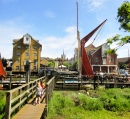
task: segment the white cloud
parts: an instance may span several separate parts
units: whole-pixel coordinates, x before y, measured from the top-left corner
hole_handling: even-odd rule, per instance
[[[24,24],[23,23],[21,17],[19,18],[17,18],[10,20],[2,22],[0,22],[0,40],[1,44],[0,45],[0,49],[1,57],[10,58],[12,58],[13,44],[12,46],[13,40],[14,39],[18,39],[20,38],[29,31],[30,31],[30,30],[32,27],[28,25]]]
[[[52,36],[37,36],[37,34],[33,33],[34,34],[30,34],[34,29],[33,27],[25,23],[22,18],[16,18],[14,19],[2,22],[0,22],[0,43],[1,41],[0,48],[0,52],[2,57],[8,58],[12,58],[13,48],[13,44],[12,46],[13,39],[17,39],[21,38],[24,34],[29,33],[34,39],[38,39],[40,44],[42,44],[42,51],[41,56],[44,57],[49,57],[53,58],[60,57],[64,50],[67,56],[67,58],[69,58],[73,57],[74,52],[74,48],[75,48],[77,44],[76,43],[76,28],[73,26],[69,27],[65,29],[66,34],[67,35],[62,37]]]
[[[87,4],[88,7],[90,11],[95,11],[93,10],[102,9],[100,8],[105,7],[104,4],[107,0],[84,0],[84,3]]]
[[[42,50],[42,57],[50,57],[52,58],[61,57],[61,55],[63,52],[64,49],[64,54],[65,52],[67,58],[69,58],[73,57],[74,53],[74,48],[77,47],[77,41],[76,36],[75,27],[71,26],[72,27],[67,27],[65,30],[65,31],[67,35],[63,37],[49,36],[41,38],[41,39],[45,39],[41,41],[42,47],[43,47]]]

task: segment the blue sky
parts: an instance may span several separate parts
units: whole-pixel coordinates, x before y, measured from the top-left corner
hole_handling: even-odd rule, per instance
[[[64,50],[67,58],[72,58],[74,54],[74,48],[77,47],[76,28],[77,28],[76,13],[76,0],[0,0],[0,48],[1,56],[5,58],[12,58],[12,54],[13,44],[12,46],[13,39],[18,39],[23,37],[27,33],[31,35],[34,39],[39,40],[39,43],[42,44],[42,50],[41,57],[49,57],[53,58],[60,57]],[[81,39],[86,35],[102,22],[106,19],[108,19],[103,28],[96,39],[93,44],[96,46],[100,45],[106,42],[107,38],[110,38],[117,34],[124,36],[129,34],[124,32],[124,30],[119,30],[120,25],[116,18],[117,16],[117,10],[125,0],[78,0],[79,16],[79,25],[78,23]],[[119,57],[128,57],[128,48],[130,51],[130,43],[120,48],[117,52]],[[89,40],[86,45],[92,44],[93,39],[97,33]],[[115,47],[115,45],[112,46]]]

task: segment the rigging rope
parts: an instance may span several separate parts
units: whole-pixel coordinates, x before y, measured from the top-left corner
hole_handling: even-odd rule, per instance
[[[89,44],[88,51],[92,50],[91,49],[91,47],[93,43],[99,34],[101,30],[102,30],[105,23],[100,27],[100,28],[97,33],[94,39],[90,45]]]

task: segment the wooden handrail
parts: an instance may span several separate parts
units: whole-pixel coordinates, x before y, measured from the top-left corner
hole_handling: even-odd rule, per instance
[[[5,119],[10,119],[12,114],[17,110],[20,110],[21,106],[25,104],[25,101],[27,104],[30,98],[31,100],[31,96],[32,98],[34,94],[35,96],[36,86],[37,82],[40,82],[47,79],[46,78],[45,76],[43,77],[42,77],[30,82],[19,87],[11,90],[9,91],[7,91],[6,96],[6,108],[5,115]]]

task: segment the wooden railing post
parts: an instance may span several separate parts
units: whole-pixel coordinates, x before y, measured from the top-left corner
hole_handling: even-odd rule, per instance
[[[48,84],[46,84],[46,95],[45,99],[46,107],[46,115],[47,117],[48,109]]]
[[[97,88],[99,88],[99,79],[100,77],[98,73],[98,83]]]
[[[11,90],[11,87],[12,83],[11,85],[12,81],[12,75],[11,73],[10,78],[9,90]]]
[[[11,103],[12,93],[8,92],[6,94],[6,106],[5,115],[5,119],[10,119],[11,117]]]
[[[117,77],[115,74],[114,79],[114,87],[116,87]]]

